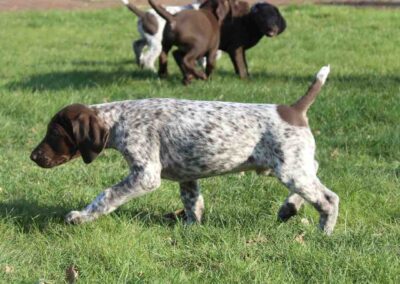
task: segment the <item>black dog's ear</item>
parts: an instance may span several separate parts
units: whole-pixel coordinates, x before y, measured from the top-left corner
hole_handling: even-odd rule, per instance
[[[279,16],[279,25],[278,23],[279,30],[278,34],[282,33],[284,30],[285,32],[285,30],[287,26],[286,21],[282,15],[280,13],[278,8],[275,8],[277,13]]]
[[[107,142],[108,136],[108,132],[103,123],[95,114],[83,112],[84,113],[79,114],[77,118],[72,121],[72,129],[74,138],[79,151],[85,163],[91,163],[98,155],[104,148]]]
[[[258,3],[254,4],[251,8],[252,13],[253,12],[257,12],[258,11],[260,6],[262,3]]]

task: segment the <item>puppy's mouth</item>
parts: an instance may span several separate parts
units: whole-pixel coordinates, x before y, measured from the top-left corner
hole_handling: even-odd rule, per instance
[[[273,29],[266,32],[265,35],[268,37],[273,37],[278,35],[279,33],[279,29],[278,27],[274,27]]]
[[[59,159],[55,160],[51,160],[47,158],[43,157],[34,159],[31,155],[31,160],[35,162],[39,167],[44,168],[52,168],[65,163],[72,159],[66,156],[61,156]]]

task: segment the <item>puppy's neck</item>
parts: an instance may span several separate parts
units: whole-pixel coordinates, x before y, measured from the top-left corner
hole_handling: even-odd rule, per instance
[[[94,109],[96,112],[98,116],[102,121],[108,130],[111,130],[118,121],[119,121],[121,113],[119,109],[115,107],[115,103],[107,103],[103,104],[91,105],[90,108]]]

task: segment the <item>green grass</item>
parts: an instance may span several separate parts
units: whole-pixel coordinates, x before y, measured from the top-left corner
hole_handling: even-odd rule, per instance
[[[263,39],[248,55],[252,78],[246,82],[236,79],[227,55],[221,60],[211,82],[197,82],[186,88],[180,84],[181,77],[171,57],[171,77],[161,82],[153,73],[140,71],[132,62],[131,40],[136,37],[135,22],[130,13],[120,9],[79,12],[34,12],[0,13],[0,205],[0,283],[35,283],[41,278],[52,284],[64,281],[64,270],[73,263],[80,269],[80,283],[195,283],[259,283],[294,282],[299,283],[350,282],[400,283],[400,64],[400,13],[396,10],[381,10],[312,6],[289,6],[282,9],[288,23],[288,30],[276,39]],[[130,202],[115,212],[92,223],[79,226],[66,226],[62,216],[71,210],[82,208],[106,187],[119,181],[128,173],[123,157],[114,151],[107,151],[87,167],[80,159],[51,170],[40,169],[29,160],[29,153],[44,135],[49,118],[61,107],[74,102],[88,103],[152,97],[168,97],[249,102],[290,103],[304,93],[316,72],[326,63],[331,63],[332,71],[329,80],[308,115],[317,141],[320,168],[319,175],[323,182],[341,197],[340,214],[334,235],[326,238],[316,227],[318,215],[308,204],[298,216],[283,225],[276,221],[277,211],[288,191],[273,178],[259,177],[249,172],[243,177],[230,175],[201,180],[206,204],[206,216],[203,224],[190,227],[169,223],[162,218],[163,214],[181,207],[177,184],[164,181],[159,191]],[[304,244],[295,240],[304,233]]]

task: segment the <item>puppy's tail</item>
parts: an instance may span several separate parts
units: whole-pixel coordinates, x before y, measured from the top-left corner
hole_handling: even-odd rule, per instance
[[[172,26],[174,25],[175,19],[174,21],[174,16],[170,13],[163,7],[161,5],[157,4],[152,0],[148,0],[149,3],[152,8],[163,18]]]
[[[125,6],[137,16],[137,17],[142,18],[145,16],[146,12],[141,10],[136,6],[129,2],[129,0],[121,0]]]
[[[309,88],[306,94],[302,97],[295,103],[291,106],[293,108],[297,111],[304,115],[305,115],[307,111],[314,101],[320,91],[326,80],[330,72],[330,65],[329,65],[322,67],[317,74],[314,81],[310,87]]]

